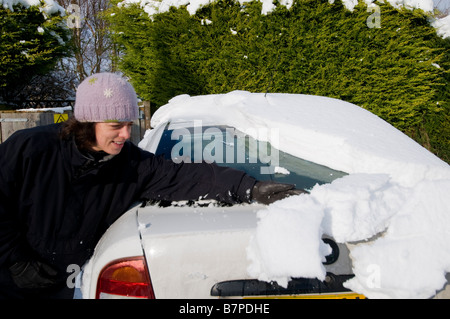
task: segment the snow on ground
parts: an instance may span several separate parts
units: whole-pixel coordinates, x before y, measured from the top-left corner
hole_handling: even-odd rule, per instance
[[[282,94],[255,94],[235,90],[227,94],[192,97],[183,95],[174,98],[152,116],[152,127],[173,119],[190,121],[201,120],[206,114],[210,120],[233,126],[249,135],[256,134],[260,128],[279,130],[279,140],[270,141],[281,150],[300,157],[350,174],[329,184],[315,186],[308,195],[297,196],[273,203],[258,213],[259,223],[254,237],[247,250],[250,263],[249,274],[264,280],[275,280],[285,286],[289,278],[298,276],[324,278],[325,271],[321,263],[329,248],[320,241],[323,234],[333,236],[338,242],[352,244],[351,252],[355,277],[346,283],[347,287],[370,298],[429,298],[446,284],[445,274],[450,271],[450,196],[450,167],[411,139],[373,114],[355,105],[335,99],[304,95]],[[140,145],[145,145],[150,131]]]

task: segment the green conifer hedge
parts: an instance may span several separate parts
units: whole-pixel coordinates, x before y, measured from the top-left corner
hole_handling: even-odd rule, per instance
[[[450,53],[450,40],[440,38],[421,10],[398,10],[387,4],[377,2],[379,16],[362,2],[351,12],[338,0],[331,4],[326,0],[296,0],[291,8],[279,5],[269,14],[261,15],[261,3],[257,1],[249,2],[244,5],[232,0],[217,0],[191,15],[185,8],[174,8],[151,18],[137,5],[114,7],[105,15],[111,23],[114,40],[122,50],[119,62],[120,69],[130,77],[139,95],[160,107],[177,94],[197,95],[228,92],[234,90],[247,90],[253,92],[277,92],[310,94],[339,98],[356,104],[373,112],[410,136],[448,162],[450,158],[450,91],[449,87]]]

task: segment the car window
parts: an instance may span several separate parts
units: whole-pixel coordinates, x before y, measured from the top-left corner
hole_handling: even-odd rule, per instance
[[[286,183],[295,184],[297,188],[311,189],[314,185],[328,183],[347,174],[294,156],[273,147],[268,143],[256,140],[245,134],[227,126],[207,126],[199,128],[197,127],[177,129],[166,129],[163,133],[155,154],[163,156],[176,162],[214,162],[218,165],[232,167],[244,171],[258,180],[271,180]]]

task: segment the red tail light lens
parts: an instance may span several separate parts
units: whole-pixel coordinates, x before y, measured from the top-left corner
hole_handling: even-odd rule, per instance
[[[137,257],[133,257],[116,260],[106,265],[100,273],[97,284],[96,299],[131,298],[142,298],[153,299],[155,298],[152,287],[148,270],[144,256]]]

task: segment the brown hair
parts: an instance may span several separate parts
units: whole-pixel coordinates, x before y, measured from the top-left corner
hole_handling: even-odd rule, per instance
[[[80,150],[88,150],[92,148],[96,144],[95,123],[91,122],[80,122],[73,117],[72,117],[65,121],[62,125],[60,133],[60,137],[63,139],[70,139],[73,137],[75,138],[75,142],[77,146]]]

